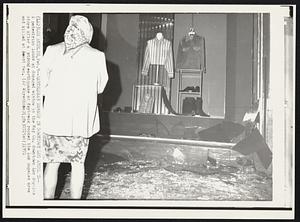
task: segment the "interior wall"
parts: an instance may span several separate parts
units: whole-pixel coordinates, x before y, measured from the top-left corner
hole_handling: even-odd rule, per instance
[[[139,27],[139,18],[138,14],[107,14],[106,43],[105,51],[107,62],[107,66],[109,77],[109,81],[103,95],[104,110],[110,110],[115,108],[113,107],[120,107],[131,106],[132,88],[133,83],[136,81],[137,73],[137,51]]]
[[[227,66],[226,73],[227,71],[226,86],[226,114],[225,118],[229,120],[238,122],[242,121],[243,117],[246,112],[250,110],[251,106],[251,101],[252,63],[253,34],[253,14],[228,14],[227,17]]]
[[[217,116],[224,117],[225,113],[225,99],[226,77],[226,54],[227,34],[226,30],[227,26],[227,18],[226,14],[194,14],[194,27],[197,34],[205,37],[206,51],[206,62],[207,72],[203,78],[203,110],[213,116]],[[177,53],[179,41],[188,33],[192,23],[192,14],[175,14],[174,35],[174,46],[173,44],[175,62],[176,64]],[[178,89],[178,76],[177,74],[172,83],[172,103],[173,107],[177,107],[177,101],[176,92]]]

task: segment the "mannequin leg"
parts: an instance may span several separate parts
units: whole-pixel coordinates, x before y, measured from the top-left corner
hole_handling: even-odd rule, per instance
[[[83,185],[84,181],[84,173],[85,175],[84,163],[71,163],[72,168],[71,171],[70,192],[71,190],[71,199],[80,199],[82,194]]]
[[[57,183],[58,171],[58,170],[60,163],[47,163],[44,173],[44,199],[54,199],[55,191]]]

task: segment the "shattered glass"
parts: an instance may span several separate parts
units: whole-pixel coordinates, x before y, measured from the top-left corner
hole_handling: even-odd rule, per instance
[[[195,146],[178,145],[154,142],[131,141],[111,140],[111,141],[103,143],[99,152],[94,167],[90,167],[91,161],[87,166],[87,171],[83,193],[84,199],[127,200],[202,200],[217,201],[221,200],[232,201],[268,201],[272,200],[272,179],[271,174],[259,171],[252,159],[239,154],[231,150],[221,149],[207,149]],[[66,173],[66,182],[60,196],[61,199],[68,199],[70,190],[69,188],[70,172]],[[185,158],[183,162],[177,162],[173,155],[175,149],[180,150]]]

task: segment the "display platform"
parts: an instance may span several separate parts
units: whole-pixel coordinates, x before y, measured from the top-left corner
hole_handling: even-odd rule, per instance
[[[225,120],[223,119],[225,118],[217,117],[185,116],[181,115],[174,115],[170,114],[166,115],[136,113],[116,112],[109,112],[103,111],[101,114],[101,134],[117,135],[140,136],[144,136],[166,138],[191,139],[195,136],[195,132],[203,130],[218,124]]]

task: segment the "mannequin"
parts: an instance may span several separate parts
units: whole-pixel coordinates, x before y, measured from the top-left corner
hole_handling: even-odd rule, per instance
[[[170,78],[174,78],[173,55],[172,46],[171,42],[164,37],[162,32],[158,31],[155,36],[151,39],[147,41],[147,45],[145,50],[144,59],[142,70],[142,75],[147,76],[150,80],[150,84],[163,86],[167,93],[168,99],[170,96]],[[167,114],[167,109],[163,107],[162,109],[165,110],[161,113]]]
[[[169,78],[173,78],[174,76],[173,63],[173,55],[171,43],[169,40],[165,39],[162,32],[158,32],[154,38],[147,41],[147,44],[144,57],[144,61],[142,69],[142,74],[144,75],[148,75],[149,67],[151,65],[160,65],[164,66],[167,72],[167,74]],[[157,81],[158,83],[158,79],[154,79]]]

